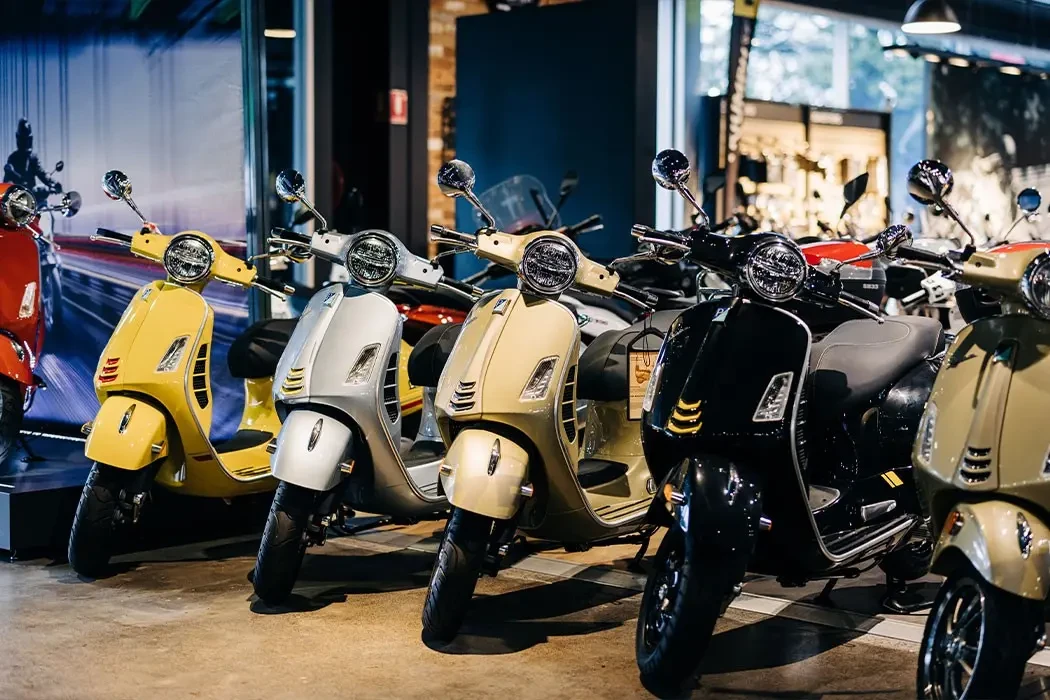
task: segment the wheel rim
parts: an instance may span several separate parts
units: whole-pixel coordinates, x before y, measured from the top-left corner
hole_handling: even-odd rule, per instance
[[[654,574],[655,578],[652,590],[652,594],[646,602],[646,611],[644,635],[644,642],[648,650],[655,648],[666,634],[673,618],[675,607],[679,596],[682,579],[682,567],[684,559],[684,551],[681,543],[674,543]]]
[[[973,678],[973,672],[982,653],[986,626],[986,603],[984,593],[975,581],[965,580],[959,581],[933,612],[934,617],[929,637],[924,641],[923,668],[926,696],[940,700],[958,700],[965,697]]]

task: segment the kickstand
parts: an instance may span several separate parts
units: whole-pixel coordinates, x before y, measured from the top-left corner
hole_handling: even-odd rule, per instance
[[[891,612],[899,614],[908,614],[932,607],[933,601],[927,599],[917,591],[909,590],[909,584],[903,579],[887,576],[886,584],[887,594],[883,601],[883,607]]]
[[[646,573],[641,565],[641,562],[647,551],[650,543],[651,533],[649,534],[643,535],[640,546],[638,551],[627,565],[628,570],[637,573]]]
[[[342,527],[337,530],[341,535],[350,536],[366,531],[381,527],[386,525],[393,524],[395,519],[391,517],[385,517],[378,520],[364,523],[351,527]]]
[[[834,602],[830,599],[830,594],[832,590],[838,582],[838,578],[832,578],[826,582],[823,588],[813,601],[817,604],[828,607],[835,607]]]

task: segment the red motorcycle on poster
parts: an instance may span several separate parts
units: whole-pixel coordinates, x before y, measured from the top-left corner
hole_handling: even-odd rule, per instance
[[[70,192],[59,205],[39,209],[36,199],[29,190],[18,185],[3,183],[0,187],[0,255],[4,261],[4,269],[0,279],[0,393],[0,462],[6,459],[18,437],[24,413],[29,408],[34,392],[44,384],[34,373],[44,340],[46,325],[42,295],[45,250],[42,246],[44,233],[40,225],[40,212],[58,212],[66,216],[73,216],[80,207],[80,196]]]

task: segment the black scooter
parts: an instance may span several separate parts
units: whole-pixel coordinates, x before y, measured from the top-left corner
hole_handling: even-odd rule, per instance
[[[688,257],[732,283],[732,295],[697,304],[674,320],[664,340],[643,405],[642,425],[645,456],[659,487],[649,516],[669,529],[654,559],[643,597],[636,638],[636,653],[643,683],[656,693],[677,693],[693,684],[716,622],[739,591],[746,570],[776,576],[784,586],[798,586],[819,578],[834,582],[880,565],[897,588],[927,572],[931,550],[911,468],[911,447],[945,347],[944,331],[936,320],[922,317],[881,318],[875,304],[843,291],[839,273],[808,266],[798,245],[783,235],[765,232],[727,238],[698,225],[684,234],[634,226],[634,235],[656,246],[689,247]],[[819,338],[792,309],[791,303],[854,309],[868,318],[847,321]],[[664,150],[652,163],[657,183],[695,201],[685,188],[690,165],[682,153]],[[911,237],[905,226],[893,226],[879,235],[875,250],[859,259],[890,256]]]

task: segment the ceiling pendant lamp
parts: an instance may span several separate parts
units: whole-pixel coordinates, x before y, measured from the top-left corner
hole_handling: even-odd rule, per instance
[[[901,27],[902,31],[909,34],[943,34],[957,32],[961,29],[957,16],[946,0],[915,0],[908,9]]]

